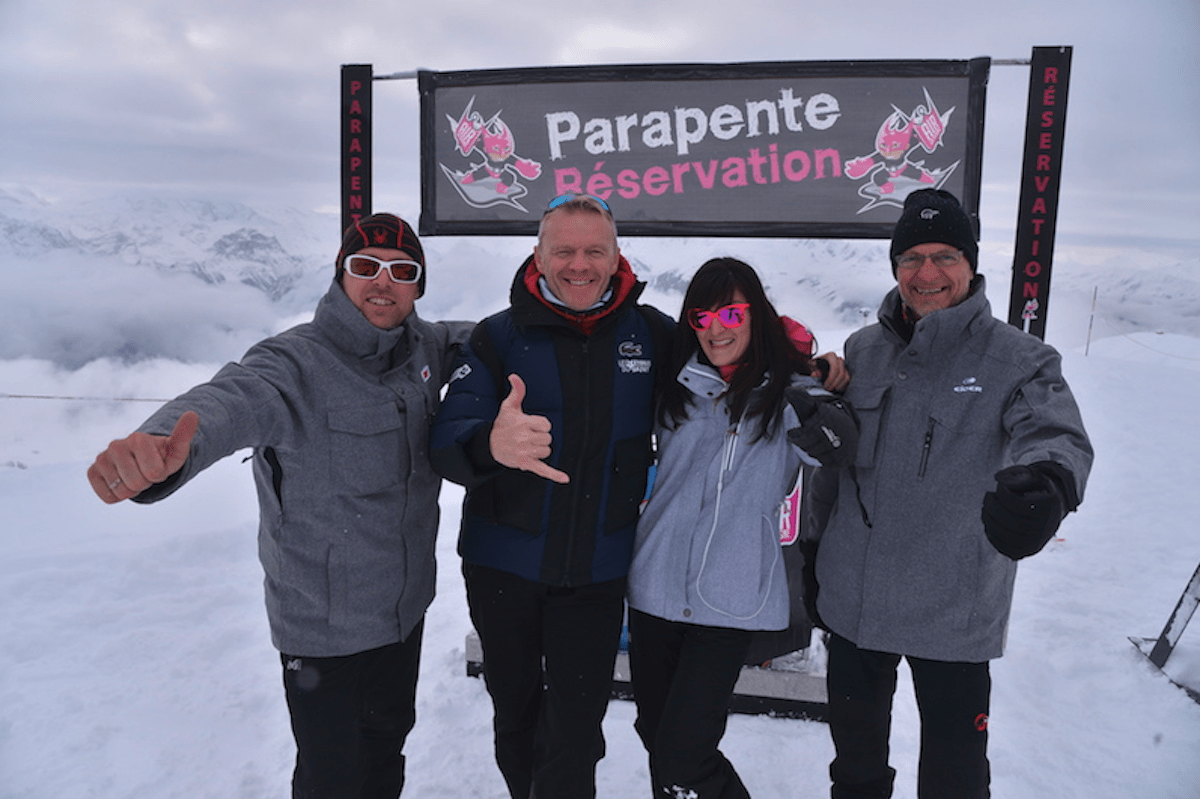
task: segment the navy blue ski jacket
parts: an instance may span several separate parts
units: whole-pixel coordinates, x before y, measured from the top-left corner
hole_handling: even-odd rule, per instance
[[[431,432],[431,464],[440,475],[466,487],[458,551],[466,562],[501,570],[556,587],[584,585],[626,577],[630,561],[639,506],[646,493],[648,470],[651,464],[655,382],[667,360],[674,323],[657,309],[635,303],[643,289],[623,258],[614,285],[624,280],[628,290],[614,299],[589,335],[531,293],[525,277],[532,259],[523,263],[512,285],[510,307],[478,323],[462,352]],[[522,410],[551,420],[553,452],[547,462],[571,476],[570,484],[560,485],[533,474],[504,467],[491,458],[489,440],[492,422],[509,391],[508,374],[519,374],[528,388]]]

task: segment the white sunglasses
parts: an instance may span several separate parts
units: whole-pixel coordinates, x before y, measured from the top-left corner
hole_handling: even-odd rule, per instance
[[[348,274],[360,279],[371,280],[376,278],[383,269],[387,269],[391,280],[396,283],[407,284],[418,283],[422,272],[422,264],[408,259],[385,261],[369,255],[356,253],[346,256],[343,262],[344,271]]]

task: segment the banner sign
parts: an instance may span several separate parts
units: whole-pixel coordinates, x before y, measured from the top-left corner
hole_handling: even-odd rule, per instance
[[[418,71],[421,111],[422,235],[532,235],[549,200],[568,191],[594,194],[610,203],[623,235],[887,238],[908,193],[919,188],[944,188],[958,196],[974,220],[978,214],[985,98],[990,58],[963,61],[774,62],[721,65],[648,65],[510,69],[452,72]]]
[[[1044,340],[1061,178],[1063,149],[1072,47],[1034,47],[1032,52],[1021,187],[1008,322]]]
[[[372,194],[372,126],[373,68],[369,65],[343,65],[341,69],[341,124],[340,147],[341,175],[341,234],[355,221],[371,214]]]

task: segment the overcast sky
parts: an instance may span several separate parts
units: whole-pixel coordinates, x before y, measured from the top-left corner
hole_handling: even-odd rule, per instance
[[[0,188],[24,187],[50,199],[68,199],[135,188],[251,202],[286,202],[305,208],[336,208],[338,199],[338,77],[342,63],[370,63],[378,76],[422,68],[438,70],[584,64],[917,58],[1028,59],[1032,46],[1074,46],[1058,235],[1200,239],[1200,2],[1190,0],[997,0],[888,4],[879,0],[690,2],[685,4],[635,0],[571,5],[560,0],[329,3],[324,0],[207,0],[189,3],[161,0],[0,0]],[[985,231],[1014,227],[1028,68],[993,65],[989,86],[981,215]],[[392,210],[415,218],[418,212],[417,83],[405,80],[376,83],[375,210]]]

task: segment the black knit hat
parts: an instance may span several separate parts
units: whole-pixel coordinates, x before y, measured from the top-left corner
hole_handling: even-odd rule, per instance
[[[901,215],[894,228],[890,250],[893,275],[897,274],[894,258],[914,246],[929,243],[943,243],[961,250],[968,261],[973,274],[977,269],[978,246],[971,221],[955,196],[945,190],[923,189],[912,193],[906,198]]]
[[[364,218],[350,225],[345,231],[341,247],[338,253],[335,265],[338,282],[342,279],[343,263],[346,256],[370,247],[401,250],[422,266],[418,284],[418,298],[424,294],[427,272],[423,248],[415,232],[408,223],[393,214],[379,213]]]

